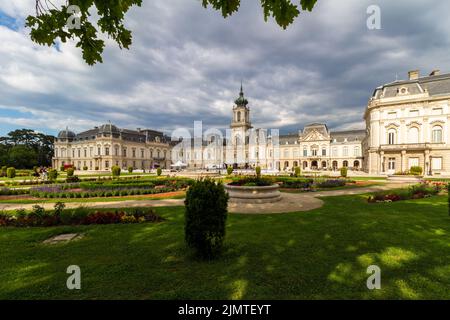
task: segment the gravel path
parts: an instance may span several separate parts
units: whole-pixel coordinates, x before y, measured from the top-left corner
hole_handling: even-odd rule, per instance
[[[307,211],[322,207],[323,201],[318,197],[349,195],[354,195],[368,193],[383,190],[393,189],[406,186],[403,184],[387,184],[382,186],[364,187],[352,189],[335,190],[305,193],[287,193],[283,192],[281,201],[275,203],[255,204],[229,203],[229,212],[234,213],[257,214],[280,213]],[[163,199],[161,200],[134,200],[115,202],[92,202],[66,203],[66,208],[75,208],[80,206],[92,208],[117,208],[140,207],[153,207],[176,206],[184,206],[184,199]],[[33,204],[0,203],[0,211],[4,210],[31,209]],[[52,209],[55,203],[40,203],[46,209]]]

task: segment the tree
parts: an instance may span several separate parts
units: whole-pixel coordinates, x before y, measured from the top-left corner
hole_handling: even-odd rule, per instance
[[[27,169],[37,165],[44,166],[50,166],[53,155],[53,149],[54,137],[49,135],[42,134],[29,129],[20,129],[9,132],[7,136],[0,137],[0,164],[13,166],[19,169]]]
[[[32,41],[41,45],[56,45],[57,38],[64,43],[68,40],[74,40],[77,47],[81,48],[83,58],[87,64],[92,65],[103,62],[102,55],[105,45],[104,41],[99,38],[98,31],[94,25],[98,26],[101,32],[105,33],[117,43],[119,47],[128,49],[132,43],[132,32],[124,27],[124,21],[125,15],[132,6],[142,6],[142,0],[67,0],[66,4],[56,7],[51,1],[41,0],[35,0],[36,15],[28,15],[25,26],[31,28],[30,35]],[[297,4],[293,3],[293,0],[260,0],[265,20],[272,16],[278,25],[285,29],[298,17],[301,11],[311,11],[318,0],[296,0]],[[237,12],[240,8],[241,0],[202,0],[202,4],[206,9],[210,6],[216,10],[221,11],[223,17],[226,18]],[[89,21],[92,11],[96,11],[97,21],[93,22]]]
[[[35,150],[31,147],[26,145],[16,145],[11,148],[9,152],[9,164],[17,168],[31,168],[38,164],[37,159],[37,154]]]

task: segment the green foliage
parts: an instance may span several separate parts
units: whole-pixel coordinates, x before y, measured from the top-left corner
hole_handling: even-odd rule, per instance
[[[119,1],[89,0],[70,0],[58,7],[47,1],[36,0],[36,15],[28,15],[25,26],[31,28],[30,35],[32,41],[41,45],[53,46],[59,40],[64,43],[69,40],[74,40],[77,48],[81,48],[83,58],[87,64],[92,65],[99,62],[103,62],[102,57],[105,43],[98,31],[106,34],[118,44],[120,48],[128,49],[132,43],[132,32],[124,27],[124,21],[125,15],[132,6],[141,6],[143,0],[123,0]],[[311,11],[318,0],[300,0],[300,4],[295,4],[290,0],[260,0],[265,21],[272,16],[278,25],[285,29],[298,17],[301,11]],[[221,11],[223,17],[228,17],[239,10],[241,0],[202,0],[202,5],[206,8],[210,5],[215,9]],[[73,13],[68,10],[69,5],[76,5],[80,8],[79,16],[80,28],[68,28],[68,22],[73,21]],[[98,17],[97,21],[91,21],[93,17]]]
[[[448,200],[448,211],[450,217],[450,183],[448,184],[447,184]]]
[[[1,169],[0,173],[0,177],[6,177],[7,175],[7,166],[2,166]]]
[[[161,168],[157,168],[157,176],[161,176],[162,172],[162,169]]]
[[[131,173],[133,172],[133,167],[131,166],[128,167],[128,172]]]
[[[54,206],[54,214],[57,216],[61,216],[62,213],[65,208],[65,204],[61,202],[56,202]]]
[[[259,178],[261,177],[261,167],[257,166],[255,169],[256,176]]]
[[[112,172],[112,176],[115,177],[119,177],[121,173],[121,168],[118,166],[114,166],[111,168]]]
[[[60,168],[60,171],[63,172],[65,171],[65,167],[63,164]]]
[[[340,169],[340,173],[341,177],[346,178],[348,174],[348,169],[347,167],[343,167]]]
[[[132,38],[131,31],[125,28],[124,23],[124,16],[133,5],[141,6],[143,0],[128,0],[114,1],[92,0],[72,0],[65,3],[58,7],[53,6],[49,8],[41,4],[42,0],[37,0],[40,6],[36,6],[37,11],[35,16],[29,15],[26,20],[26,27],[31,28],[30,34],[32,41],[41,45],[51,46],[56,44],[57,39],[61,40],[64,44],[67,40],[75,40],[77,47],[81,48],[82,52],[83,58],[90,66],[98,62],[102,62],[102,55],[105,45],[104,41],[98,33],[97,26],[101,32],[106,34],[118,44],[121,49],[124,48],[128,49],[132,42]],[[67,22],[73,20],[72,13],[68,9],[69,5],[77,5],[80,9],[80,28],[68,28]],[[91,22],[93,16],[98,17],[98,20]]]
[[[228,166],[227,169],[227,174],[230,175],[232,174],[234,170],[232,166]]]
[[[48,177],[50,181],[55,181],[57,179],[58,173],[56,169],[52,169],[48,171]]]
[[[75,171],[73,167],[71,167],[67,169],[66,173],[68,178],[71,177],[73,177],[74,173],[74,171]]]
[[[14,178],[15,178],[16,174],[16,171],[14,167],[10,167],[8,168],[7,169],[7,177],[11,179]]]
[[[278,25],[285,29],[300,15],[300,9],[299,5],[295,4],[290,0],[260,0],[264,15],[265,22],[269,17],[273,17]],[[206,8],[210,5],[215,9],[220,11],[225,18],[238,11],[242,0],[202,0],[202,5]],[[318,0],[300,0],[300,6],[303,11],[312,11],[313,8],[317,1]]]
[[[30,169],[37,165],[44,166],[50,166],[53,153],[53,147],[54,137],[34,132],[33,130],[25,129],[21,129],[9,132],[7,136],[0,137],[0,162],[5,165],[9,166],[13,166],[19,169]]]
[[[422,167],[418,166],[412,166],[410,169],[410,174],[415,175],[422,175],[423,171]]]
[[[301,171],[300,167],[296,166],[298,167],[295,167],[294,172],[295,177],[300,177],[301,175]]]
[[[225,236],[225,230],[227,215],[228,194],[226,193],[222,183],[217,184],[211,179],[195,181],[186,193],[185,208],[185,238],[187,245],[195,250],[200,257],[207,258],[212,258],[220,254],[223,244]]]

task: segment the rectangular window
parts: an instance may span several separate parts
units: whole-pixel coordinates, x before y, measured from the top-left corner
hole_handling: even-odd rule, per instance
[[[327,154],[326,149],[322,149],[322,156],[326,156]]]
[[[343,156],[348,156],[348,147],[344,147],[343,150]]]
[[[387,117],[389,119],[395,119],[397,117],[397,113],[395,112],[388,112]]]
[[[396,159],[394,158],[389,158],[388,161],[388,170],[395,170],[395,163]]]
[[[308,152],[306,148],[303,150],[303,156],[306,157],[308,156]]]
[[[334,147],[332,150],[332,155],[333,157],[337,157],[338,155],[338,151],[337,147]]]
[[[432,165],[432,170],[442,170],[442,157],[433,157],[431,161]]]
[[[417,110],[410,110],[409,115],[409,116],[414,117],[420,116],[419,115],[419,111]]]
[[[109,156],[109,147],[106,147],[105,150],[105,155],[108,156]]]
[[[432,111],[432,115],[442,115],[443,113],[443,109],[441,108],[433,108]]]
[[[109,161],[105,161],[105,168],[109,168]]]
[[[123,150],[123,156],[126,157],[127,155],[127,150],[125,147]]]
[[[144,158],[144,151],[145,150],[141,149],[141,158]]]
[[[98,148],[97,152],[98,151],[97,155],[100,156],[101,154],[101,149],[99,146]]]
[[[133,158],[136,157],[136,150],[134,149],[132,149],[132,156]]]

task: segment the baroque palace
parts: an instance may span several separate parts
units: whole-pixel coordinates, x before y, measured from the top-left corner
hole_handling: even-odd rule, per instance
[[[125,169],[130,166],[136,169],[167,168],[174,163],[182,163],[192,169],[198,169],[229,166],[244,168],[259,166],[264,169],[289,171],[298,166],[305,170],[337,170],[342,167],[347,167],[351,170],[361,170],[371,174],[389,174],[408,171],[412,166],[420,166],[427,175],[450,175],[450,127],[448,123],[450,116],[450,74],[441,74],[437,69],[425,77],[420,77],[419,71],[410,71],[408,80],[401,80],[386,84],[375,89],[364,114],[366,130],[330,131],[325,123],[313,123],[293,134],[279,135],[275,132],[253,127],[251,123],[249,102],[244,96],[242,88],[233,108],[231,124],[224,137],[219,130],[203,133],[201,138],[186,138],[173,142],[161,132],[150,130],[136,130],[120,129],[110,123],[78,134],[66,129],[58,134],[55,145],[54,167],[71,164],[79,169],[96,170],[109,170],[111,166],[117,165]]]

